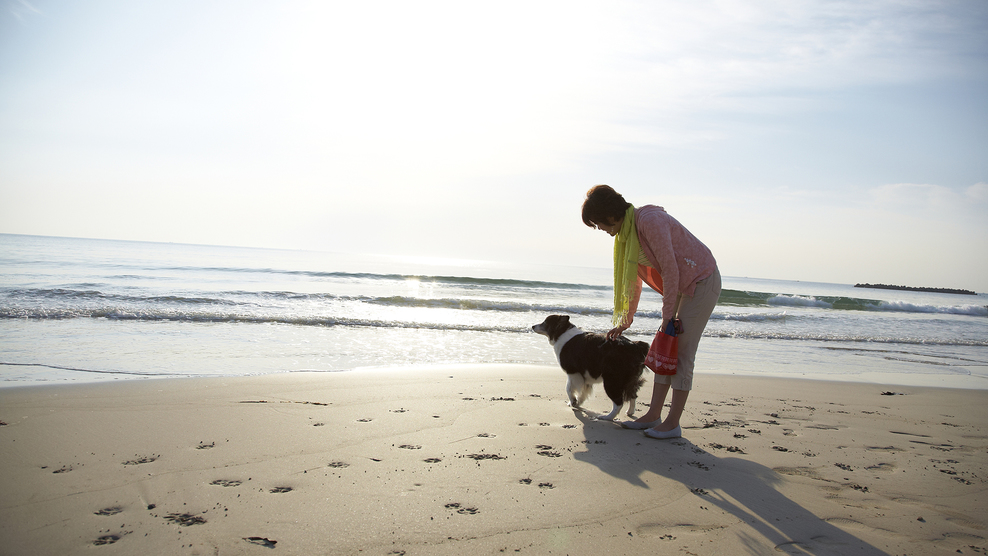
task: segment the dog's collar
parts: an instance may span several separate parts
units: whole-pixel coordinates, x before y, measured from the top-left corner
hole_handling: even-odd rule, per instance
[[[557,357],[557,361],[560,361],[560,354],[563,347],[569,340],[578,335],[585,332],[574,326],[565,332],[557,339],[553,345],[554,350]]]

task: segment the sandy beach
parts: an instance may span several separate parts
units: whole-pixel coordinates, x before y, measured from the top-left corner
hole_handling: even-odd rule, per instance
[[[988,391],[907,387],[699,374],[684,419],[684,438],[659,441],[593,418],[611,407],[601,390],[589,400],[584,412],[566,406],[563,372],[551,366],[479,365],[272,375],[236,378],[143,380],[94,385],[0,388],[0,554],[630,554],[983,554],[988,552],[988,456]]]

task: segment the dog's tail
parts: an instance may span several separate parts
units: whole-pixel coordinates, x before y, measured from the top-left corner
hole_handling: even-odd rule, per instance
[[[638,397],[638,393],[641,387],[646,383],[646,379],[642,378],[638,378],[640,379],[630,382],[626,387],[624,393],[624,397],[623,401],[627,402]]]
[[[650,349],[650,345],[645,342],[639,341],[635,342],[635,346],[640,354],[642,363],[643,363]]]
[[[645,359],[650,349],[650,345],[645,342],[639,341],[635,343],[636,351],[640,357],[637,363],[641,373],[644,373],[645,369]],[[630,382],[625,392],[625,402],[638,397],[637,396],[639,389],[646,383],[646,379],[639,376],[638,380]]]

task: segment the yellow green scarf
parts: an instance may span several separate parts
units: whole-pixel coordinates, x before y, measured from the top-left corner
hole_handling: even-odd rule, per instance
[[[634,207],[630,205],[625,214],[621,229],[615,237],[614,250],[614,303],[613,324],[618,327],[623,323],[630,309],[630,300],[633,295],[637,285],[639,252],[640,248],[635,223]]]

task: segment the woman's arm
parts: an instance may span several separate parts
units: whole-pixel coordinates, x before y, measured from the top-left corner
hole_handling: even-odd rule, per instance
[[[637,309],[642,289],[642,280],[639,276],[636,280],[636,285],[635,290],[629,302],[629,309],[620,325],[610,330],[607,334],[607,338],[612,340],[616,339],[626,330],[631,326]]]
[[[662,313],[663,327],[674,315],[676,298],[681,291],[680,274],[676,258],[676,250],[673,243],[672,232],[673,221],[664,210],[658,209],[653,211],[643,212],[638,218],[636,222],[639,238],[646,255],[657,269],[662,279],[662,288],[663,302]]]

